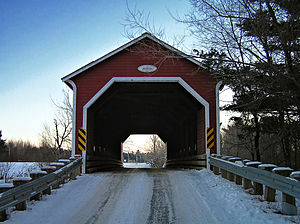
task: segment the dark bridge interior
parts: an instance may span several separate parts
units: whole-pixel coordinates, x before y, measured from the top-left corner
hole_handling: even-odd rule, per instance
[[[205,135],[205,125],[204,109],[203,105],[199,102],[178,83],[151,83],[137,82],[131,83],[114,83],[108,90],[104,92],[92,106],[88,108],[87,123],[87,161],[86,168],[87,172],[91,172],[99,170],[103,168],[122,165],[121,158],[121,142],[124,142],[130,134],[140,134],[157,133],[164,142],[167,142],[167,156],[170,167],[177,160],[205,153],[204,137]],[[176,162],[177,166],[180,163]]]

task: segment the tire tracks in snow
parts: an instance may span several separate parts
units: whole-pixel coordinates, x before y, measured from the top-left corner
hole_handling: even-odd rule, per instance
[[[167,172],[162,170],[155,170],[151,172],[149,169],[148,174],[153,181],[153,189],[150,208],[150,213],[147,220],[147,224],[154,224],[158,223],[165,224],[174,223],[175,219],[175,211],[173,201],[173,196],[172,187]]]
[[[209,171],[166,170],[152,169],[125,169],[115,171],[90,174],[84,175],[66,185],[60,189],[54,190],[52,195],[47,196],[41,201],[30,205],[28,210],[21,212],[13,212],[11,218],[4,223],[10,224],[30,224],[34,223],[53,224],[124,224],[162,224],[166,223],[187,224],[210,224],[233,223],[237,224],[244,223],[299,223],[298,218],[284,217],[274,213],[267,214],[261,211],[262,205],[254,202],[252,197],[232,183],[214,175]]]
[[[37,208],[33,208],[33,211],[26,211],[22,218],[22,214],[18,212],[19,217],[17,222],[11,222],[9,223],[28,224],[34,223],[57,224],[63,224],[67,223],[78,224],[166,224],[214,223],[219,223],[214,217],[206,201],[207,199],[199,190],[200,180],[194,180],[198,175],[192,177],[191,172],[186,171],[159,169],[122,169],[113,171],[90,174],[85,175],[61,189],[51,196],[43,203],[37,203]],[[64,188],[69,190],[63,195]]]
[[[152,184],[146,174],[146,172],[135,169],[128,169],[124,170],[119,170],[113,173],[110,177],[111,181],[105,185],[108,189],[105,194],[107,198],[101,202],[98,207],[97,211],[92,214],[85,224],[94,224],[103,223],[107,224],[128,223],[135,223],[139,224],[144,223],[145,218],[148,214],[149,208],[148,202],[150,201]]]
[[[138,169],[127,169],[129,170],[117,171],[108,176],[103,182],[105,183],[102,187],[102,192],[106,188],[106,192],[102,194],[102,200],[97,203],[97,210],[89,214],[89,219],[83,224],[109,223],[113,224],[118,223],[135,223],[139,224],[143,223],[148,224],[168,224],[175,223],[176,219],[175,214],[175,206],[173,202],[173,191],[168,172],[167,170],[154,169],[152,170],[148,169],[144,170]],[[96,198],[95,194],[94,201]]]
[[[175,223],[179,224],[183,223],[212,224],[216,224],[221,223],[212,215],[211,210],[207,203],[207,197],[203,196],[197,187],[193,185],[195,180],[197,180],[197,175],[193,178],[190,172],[188,171],[173,170],[169,170],[168,173],[171,181],[170,182],[173,189],[174,198],[173,196],[174,203],[176,205],[175,210],[177,217]],[[199,186],[201,190],[201,182]]]
[[[86,203],[80,206],[80,207],[74,215],[69,222],[70,223],[92,224],[99,223],[98,220],[103,216],[103,212],[107,211],[107,207],[109,207],[118,200],[118,195],[120,195],[120,190],[127,184],[128,180],[127,176],[131,174],[129,170],[125,172],[120,173],[119,171],[112,172],[108,172],[107,176],[103,180],[97,187],[97,190],[92,196]]]

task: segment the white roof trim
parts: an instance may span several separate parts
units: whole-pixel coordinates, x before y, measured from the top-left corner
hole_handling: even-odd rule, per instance
[[[76,137],[76,105],[77,89],[76,84],[71,80],[67,80],[67,84],[68,83],[72,86],[73,94],[73,103],[72,118],[72,122],[73,120],[72,125],[72,151],[71,155],[74,156],[75,156],[75,149],[76,145],[75,147]]]
[[[110,81],[106,83],[106,85],[99,90],[84,106],[83,109],[83,128],[87,129],[87,111],[90,106],[106,91],[108,90],[113,83],[118,82],[168,82],[172,82],[180,84],[184,89],[188,92],[199,102],[204,106],[205,110],[205,119],[206,127],[209,127],[209,103],[201,96],[190,86],[181,78],[179,77],[113,77]]]
[[[162,41],[152,35],[148,33],[145,33],[135,39],[125,44],[111,52],[88,64],[77,70],[62,78],[62,81],[66,82],[68,80],[81,73],[86,70],[103,61],[112,56],[129,47],[143,39],[147,37],[157,43],[163,46],[172,51],[198,65],[199,66],[201,66],[200,62],[190,57],[181,51]]]

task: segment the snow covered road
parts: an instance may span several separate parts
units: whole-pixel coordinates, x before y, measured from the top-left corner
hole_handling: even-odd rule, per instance
[[[194,223],[198,224],[219,223],[225,224],[244,223],[277,223],[296,223],[300,221],[299,217],[282,216],[275,213],[277,205],[260,202],[257,197],[244,192],[242,188],[213,174],[206,170],[199,171],[187,170],[131,169],[123,169],[123,170],[84,175],[54,191],[52,195],[44,197],[43,201],[33,203],[26,212],[13,212],[9,220],[3,223],[26,224],[32,223],[55,224],[107,224],[128,223],[132,224],[153,223],[174,223],[183,224]]]

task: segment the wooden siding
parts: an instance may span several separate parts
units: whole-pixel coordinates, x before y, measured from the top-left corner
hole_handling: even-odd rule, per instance
[[[129,48],[122,51],[116,54],[102,62],[92,67],[78,75],[72,78],[77,87],[76,118],[76,127],[78,128],[82,127],[83,113],[83,107],[108,81],[114,77],[180,77],[210,104],[210,126],[216,128],[216,94],[215,89],[217,82],[212,76],[200,70],[198,66],[185,58],[166,58],[165,55],[172,56],[172,52],[168,52],[167,50],[148,40],[147,44],[151,47],[145,47],[145,43],[141,44],[137,43]],[[141,73],[137,68],[144,64],[149,64],[157,66],[157,71],[152,73]],[[159,50],[153,53],[153,49],[158,48]],[[158,53],[163,51],[163,54]],[[201,136],[201,142],[203,137]]]

